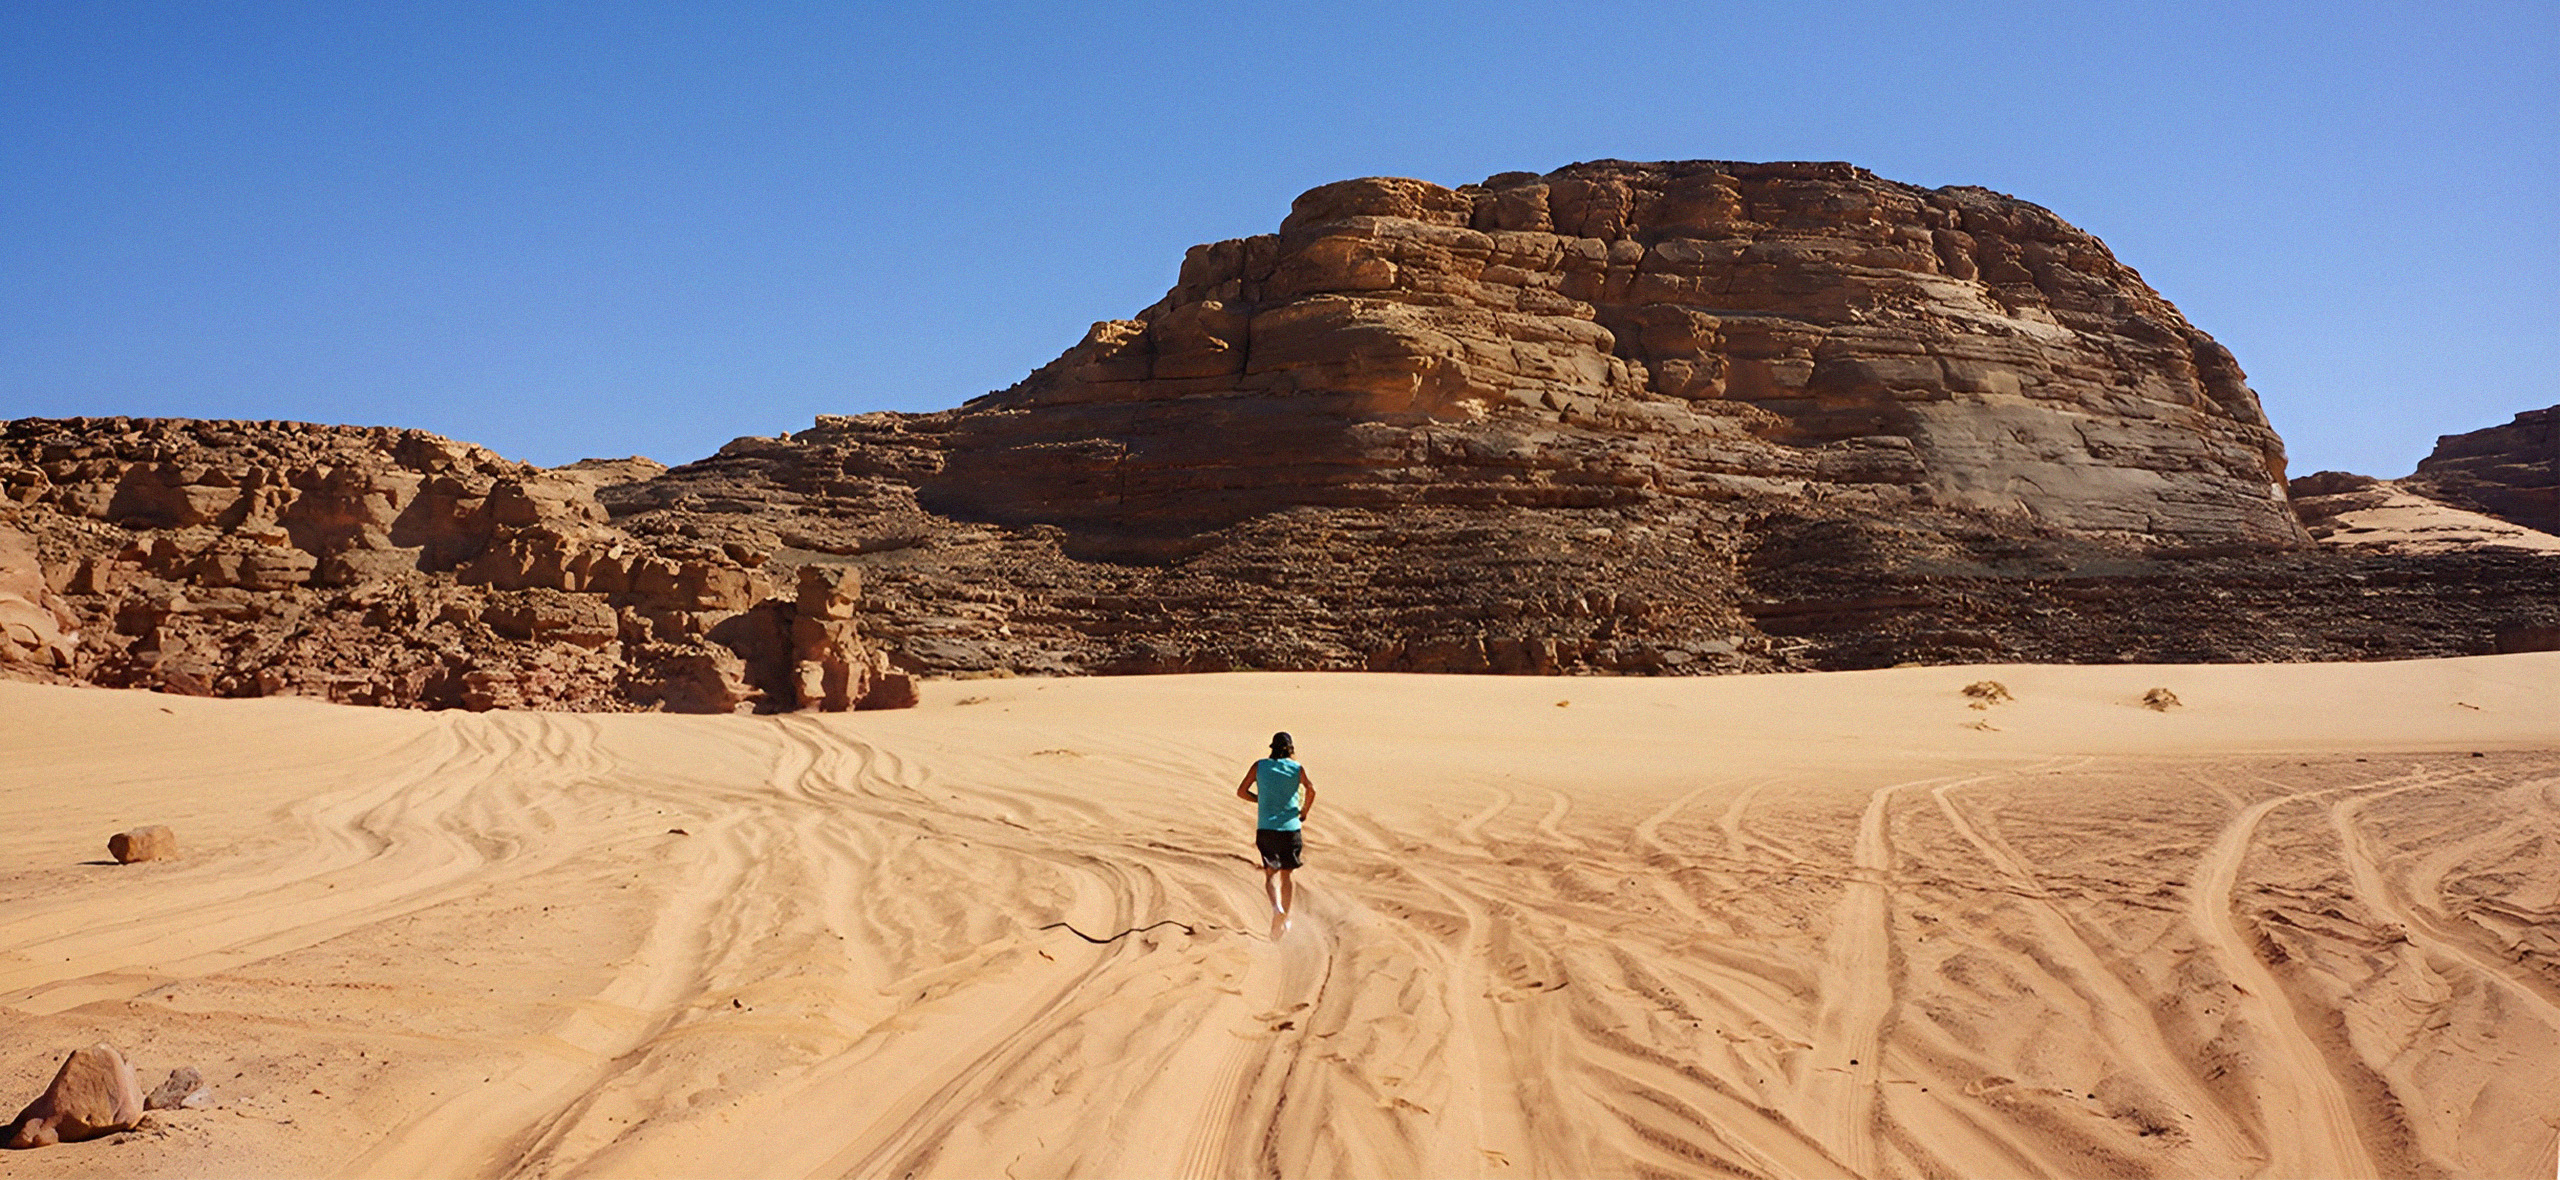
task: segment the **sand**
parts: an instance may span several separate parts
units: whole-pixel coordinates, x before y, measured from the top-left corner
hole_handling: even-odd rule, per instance
[[[2400,490],[2396,485],[2384,484],[2382,500],[2374,506],[2340,513],[2327,522],[2329,530],[2321,539],[2324,543],[2341,547],[2377,549],[2397,553],[2426,554],[2491,549],[2515,550],[2560,554],[2560,537]]]
[[[0,684],[0,1103],[23,1103],[79,1044],[111,1039],[148,1075],[199,1065],[215,1102],[117,1139],[0,1155],[9,1176],[534,1176],[2553,1175],[2560,1132],[2560,653],[2368,665],[1922,668],[1813,676],[1640,680],[1284,674],[934,683],[911,712],[774,718],[417,713]],[[1295,930],[1271,942],[1236,781],[1276,728],[1292,730],[1319,785]],[[147,822],[176,829],[181,860],[102,864],[108,834]],[[1960,689],[1987,679],[2015,698],[1978,708]]]

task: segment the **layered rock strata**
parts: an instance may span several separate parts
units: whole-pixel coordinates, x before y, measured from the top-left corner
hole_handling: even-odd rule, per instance
[[[625,528],[817,554],[853,555],[873,579],[875,624],[903,665],[933,672],[1323,667],[1494,672],[1681,672],[1782,667],[1819,646],[1761,625],[1775,611],[1752,578],[1779,576],[1759,538],[1772,518],[1892,519],[1921,534],[1995,536],[2055,567],[2205,551],[2284,551],[2309,541],[2285,499],[2281,448],[2233,360],[2088,236],[2037,207],[1979,189],[1916,189],[1841,164],[1601,163],[1452,189],[1394,178],[1340,182],[1303,195],[1277,233],[1193,248],[1167,296],[1132,319],[1108,322],[1017,386],[939,414],[832,417],[787,438],[742,438],[711,458],[604,496]],[[1973,658],[1995,648],[1935,644],[1951,628],[1915,624],[1899,649],[1907,658]]]
[[[699,545],[647,544],[612,526],[594,491],[633,472],[626,463],[545,471],[421,431],[266,423],[92,419],[13,421],[0,428],[0,621],[8,641],[0,653],[22,675],[228,696],[294,694],[367,704],[725,712],[893,704],[912,691],[841,610],[860,593],[857,572],[836,571],[821,614],[803,612],[807,594],[777,595],[756,553]],[[802,663],[828,669],[818,692],[802,695]]]
[[[2560,534],[2560,405],[2517,414],[2511,423],[2462,434],[2440,436],[2432,453],[2402,483],[2422,494],[2545,533]]]
[[[1929,505],[2012,516],[2039,526],[2176,544],[2301,543],[2285,504],[2282,449],[2233,359],[2090,237],[2039,207],[1978,188],[1925,189],[1884,180],[1846,164],[1628,163],[1609,161],[1453,188],[1377,177],[1326,185],[1299,197],[1278,233],[1194,247],[1168,295],[1133,319],[1098,323],[1080,344],[1011,389],[972,402],[950,418],[947,462],[920,485],[926,507],[958,516],[1101,533],[1190,533],[1289,507],[1663,508],[1759,497],[1851,496],[1882,511]]]

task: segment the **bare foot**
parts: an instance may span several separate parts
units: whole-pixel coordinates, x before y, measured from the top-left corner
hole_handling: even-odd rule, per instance
[[[1272,918],[1269,937],[1273,941],[1278,941],[1290,931],[1292,924],[1291,916],[1286,911],[1275,911]]]

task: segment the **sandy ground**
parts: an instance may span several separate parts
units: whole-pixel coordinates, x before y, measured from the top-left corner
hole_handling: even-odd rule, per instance
[[[195,1063],[217,1102],[110,1140],[0,1155],[8,1176],[1506,1176],[1565,1175],[2553,1176],[2560,1128],[2560,653],[2371,665],[1930,668],[1816,676],[1667,680],[1268,675],[936,683],[912,712],[776,718],[429,714],[0,684],[0,1103],[24,1102],[72,1047],[111,1039],[149,1076]],[[1319,786],[1296,930],[1271,942],[1235,781],[1276,728],[1292,729]],[[183,860],[101,864],[106,835],[145,822],[176,828]],[[1962,686],[1996,679],[2015,699],[1974,709]],[[2164,712],[2138,703],[2155,686],[2183,702]]]
[[[2493,548],[2560,553],[2560,537],[2412,494],[2385,483],[2386,499],[2372,507],[2341,513],[2327,522],[2332,531],[2320,539],[2330,545],[2418,554]]]

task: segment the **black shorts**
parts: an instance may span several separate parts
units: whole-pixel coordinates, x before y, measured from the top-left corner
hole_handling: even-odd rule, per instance
[[[1256,829],[1256,843],[1264,868],[1275,870],[1294,870],[1302,866],[1302,834],[1298,831]]]

